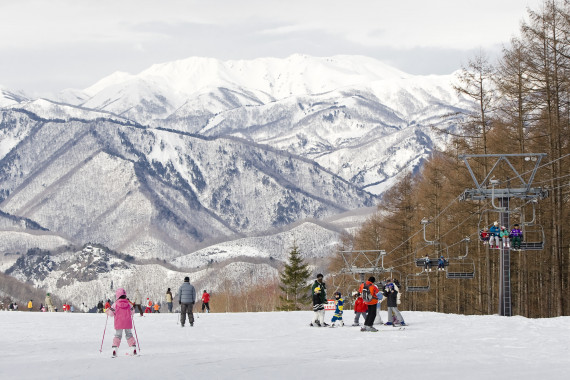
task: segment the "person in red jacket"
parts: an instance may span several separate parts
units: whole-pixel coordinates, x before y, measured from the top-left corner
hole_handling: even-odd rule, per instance
[[[365,303],[361,296],[361,294],[357,291],[355,291],[351,294],[357,299],[355,300],[354,309],[355,318],[354,321],[353,326],[357,326],[361,325],[359,323],[360,317],[362,314],[363,319],[366,320],[367,313],[368,307]]]
[[[365,287],[369,290],[372,297],[372,299],[366,303],[368,309],[367,314],[364,325],[360,331],[369,331],[374,332],[379,331],[373,327],[373,324],[377,314],[376,305],[378,302],[377,293],[378,295],[379,290],[374,284],[376,280],[375,277],[371,276],[366,283],[362,283],[359,290],[362,295],[364,287]]]
[[[209,314],[210,311],[209,304],[210,296],[207,292],[206,290],[203,291],[202,300],[202,313],[206,309]]]

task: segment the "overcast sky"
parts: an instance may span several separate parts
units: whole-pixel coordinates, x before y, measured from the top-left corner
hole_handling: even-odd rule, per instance
[[[261,57],[285,57],[297,53],[319,56],[346,54],[366,55],[383,61],[412,74],[448,74],[459,68],[480,48],[492,57],[519,32],[520,23],[526,15],[526,7],[537,10],[543,0],[231,0],[0,0],[0,86],[13,90],[23,90],[32,95],[45,95],[67,88],[85,88],[115,71],[123,71],[135,74],[154,64],[195,56],[223,59],[251,59]]]

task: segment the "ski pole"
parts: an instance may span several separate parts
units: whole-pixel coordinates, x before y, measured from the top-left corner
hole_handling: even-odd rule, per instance
[[[139,342],[138,337],[136,330],[136,327],[134,321],[133,315],[131,315],[132,322],[134,331],[135,331],[135,335],[137,343],[139,354],[140,352],[141,351]]]
[[[108,314],[107,317],[104,330],[101,346],[100,351],[100,353],[102,353],[102,349],[105,335],[108,319]]]

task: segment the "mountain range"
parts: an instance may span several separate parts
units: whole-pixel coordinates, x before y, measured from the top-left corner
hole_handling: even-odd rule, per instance
[[[344,228],[323,221],[356,209],[372,210],[382,194],[405,173],[420,170],[422,161],[437,147],[446,143],[432,128],[452,129],[456,120],[447,116],[470,106],[454,92],[451,76],[411,76],[368,57],[342,56],[323,58],[295,55],[285,59],[263,58],[246,61],[222,61],[206,58],[193,58],[155,65],[136,75],[116,72],[84,90],[66,90],[51,99],[34,99],[15,91],[0,88],[0,223],[0,234],[27,243],[3,245],[2,269],[18,274],[20,280],[41,283],[39,275],[25,270],[26,260],[16,260],[34,245],[43,250],[59,250],[58,257],[77,262],[83,250],[61,248],[95,243],[139,260],[159,259],[168,265],[163,270],[197,271],[208,265],[252,256],[262,261],[248,264],[278,268],[293,244],[298,244],[316,266],[322,265],[322,257],[334,253],[334,245]],[[95,271],[88,281],[96,281],[102,274]],[[50,286],[62,287],[70,285],[51,281]],[[108,268],[107,277],[120,267]]]

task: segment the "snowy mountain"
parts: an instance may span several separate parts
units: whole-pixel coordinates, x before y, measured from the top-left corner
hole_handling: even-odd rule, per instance
[[[293,55],[285,59],[261,58],[252,60],[226,61],[196,57],[152,66],[136,75],[118,72],[103,79],[81,92],[63,93],[61,99],[91,109],[106,111],[149,125],[208,136],[235,136],[274,147],[314,160],[341,177],[376,194],[382,194],[402,173],[417,170],[436,144],[442,145],[441,137],[435,137],[430,127],[451,128],[454,122],[441,118],[467,106],[465,99],[459,97],[452,87],[453,76],[416,76],[407,74],[374,59],[360,56],[339,56],[320,58],[303,55]]]
[[[20,256],[35,247],[56,255],[63,262],[80,262],[85,252],[62,247],[96,243],[140,260],[163,259],[170,265],[138,264],[149,278],[157,277],[156,287],[165,283],[161,278],[180,275],[179,271],[198,273],[216,268],[231,277],[240,272],[248,279],[253,272],[272,277],[295,242],[315,269],[324,264],[321,258],[331,254],[341,232],[358,225],[354,223],[326,222],[352,210],[373,208],[380,195],[407,172],[417,171],[434,147],[445,144],[429,127],[454,128],[454,121],[441,117],[468,106],[452,89],[452,76],[411,76],[371,58],[357,56],[313,57],[296,54],[285,59],[263,58],[245,61],[222,61],[206,58],[193,58],[155,65],[135,75],[119,72],[104,78],[85,90],[64,90],[57,99],[30,99],[13,91],[0,90],[0,212],[41,226],[40,230],[6,228],[0,232],[5,238],[0,250],[3,271],[15,264]],[[88,280],[68,284],[58,283],[59,272],[39,281],[34,273],[24,275],[13,268],[19,279],[44,286],[60,288],[63,295],[98,287],[93,284],[134,271],[134,265],[118,255],[107,273],[92,272]]]
[[[0,196],[2,211],[30,219],[75,243],[96,242],[141,258],[157,257],[164,259],[176,257],[211,239],[257,232],[286,225],[305,218],[321,218],[356,208],[373,205],[374,197],[327,171],[313,162],[241,140],[224,138],[204,138],[165,130],[151,129],[113,119],[44,119],[28,110],[11,110],[0,112],[0,129],[11,138],[13,149],[0,160]]]

